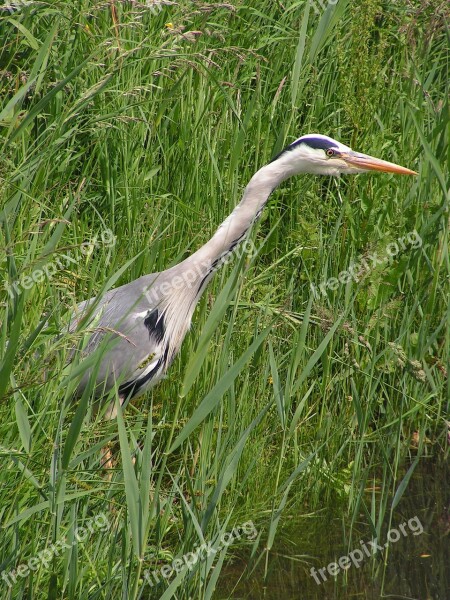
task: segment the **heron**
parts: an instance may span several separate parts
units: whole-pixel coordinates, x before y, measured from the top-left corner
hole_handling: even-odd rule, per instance
[[[245,188],[242,199],[205,244],[183,261],[164,271],[145,275],[131,282],[106,292],[100,297],[90,299],[77,304],[68,329],[73,332],[86,323],[86,315],[93,326],[82,352],[84,357],[103,347],[96,364],[86,368],[78,384],[76,395],[81,396],[88,385],[97,399],[116,387],[120,405],[142,395],[161,380],[174,360],[190,327],[195,308],[212,277],[249,233],[268,201],[271,192],[285,180],[297,174],[312,174],[336,177],[342,174],[354,174],[374,171],[416,176],[416,172],[396,164],[354,151],[349,147],[325,135],[307,134],[295,140],[254,174]],[[106,411],[107,419],[116,416],[116,402],[112,401]]]

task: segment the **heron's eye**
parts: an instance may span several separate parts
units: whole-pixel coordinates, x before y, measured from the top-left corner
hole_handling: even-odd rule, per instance
[[[328,148],[326,151],[326,155],[329,157],[337,156],[336,155],[336,151],[331,148]]]

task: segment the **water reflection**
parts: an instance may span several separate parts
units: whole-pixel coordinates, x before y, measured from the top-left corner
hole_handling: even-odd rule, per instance
[[[425,600],[450,600],[449,534],[450,530],[448,465],[445,460],[422,459],[412,475],[406,491],[394,512],[394,521],[384,529],[380,545],[386,542],[388,533],[392,544],[375,560],[370,556],[372,535],[363,516],[350,541],[346,543],[349,533],[340,516],[319,514],[294,523],[285,528],[270,556],[268,578],[264,583],[264,558],[249,576],[245,571],[246,564],[237,562],[223,571],[215,600],[226,598],[254,600],[326,600],[357,599],[377,600],[381,598]],[[363,555],[362,560],[356,550]],[[405,464],[405,473],[409,466]]]

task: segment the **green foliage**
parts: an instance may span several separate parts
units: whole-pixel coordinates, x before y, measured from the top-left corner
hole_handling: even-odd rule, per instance
[[[415,465],[402,477],[399,464],[444,451],[450,339],[449,276],[449,116],[447,3],[357,1],[321,2],[102,2],[57,0],[53,2],[17,2],[1,10],[0,205],[0,397],[1,471],[0,478],[0,572],[9,573],[52,546],[49,562],[3,586],[4,598],[211,598],[222,567],[232,553],[270,561],[270,553],[285,515],[339,508],[352,527],[363,512],[370,529],[378,534],[401,504]],[[166,269],[205,242],[238,201],[249,177],[287,143],[313,130],[328,134],[360,150],[418,170],[417,179],[368,174],[337,182],[306,176],[288,182],[275,192],[253,236],[259,255],[240,259],[217,275],[194,315],[194,326],[166,380],[114,421],[103,420],[94,410],[89,389],[77,405],[71,402],[78,377],[87,363],[69,363],[71,347],[84,344],[80,334],[67,334],[67,316],[77,302],[146,273]],[[193,566],[150,586],[148,574],[208,542],[216,551]],[[223,534],[251,520],[259,533],[253,540],[240,536],[228,549],[219,543]],[[104,477],[101,450],[109,442],[116,460],[110,479]],[[356,263],[359,279],[340,284],[338,276]],[[363,491],[376,480],[381,484],[378,496]],[[398,241],[415,231],[421,244]],[[391,257],[386,248],[395,241],[400,249]],[[372,266],[370,256],[375,253],[385,260]],[[339,283],[316,291],[331,278]]]

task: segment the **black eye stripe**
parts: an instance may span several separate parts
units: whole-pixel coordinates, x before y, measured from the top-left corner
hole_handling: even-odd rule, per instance
[[[283,155],[288,152],[294,149],[298,146],[302,144],[306,145],[313,149],[317,149],[324,150],[325,152],[329,149],[335,149],[335,155],[338,155],[339,146],[332,141],[312,136],[299,138],[299,139],[289,145],[271,160],[270,162],[273,162],[278,159]]]
[[[290,149],[302,143],[314,149],[319,149],[326,150],[332,148],[338,149],[338,145],[328,140],[325,140],[321,138],[311,137],[304,137],[291,144]]]

